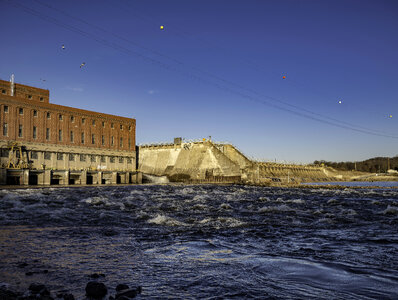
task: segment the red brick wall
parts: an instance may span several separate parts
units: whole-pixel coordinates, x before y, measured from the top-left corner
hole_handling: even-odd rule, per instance
[[[44,103],[49,103],[49,91],[44,89],[37,88],[24,85],[15,83],[14,86],[14,96],[19,98],[31,100],[29,101],[36,101]],[[0,80],[0,95],[11,95],[11,83],[7,81]]]
[[[135,151],[135,137],[136,123],[135,119],[127,118],[105,114],[63,106],[37,101],[18,96],[12,97],[1,93],[1,85],[0,88],[0,140],[15,140],[23,143],[24,141],[63,145],[91,147],[116,150]],[[3,127],[4,123],[8,123],[8,136],[3,136]],[[19,125],[23,125],[23,137],[18,137]],[[46,128],[50,128],[50,139],[46,141]],[[33,128],[35,125],[37,129],[37,136],[35,140],[33,137]],[[62,141],[59,140],[59,130],[62,130]],[[82,132],[85,136],[84,145],[81,141]],[[71,130],[74,134],[74,141],[71,143]],[[95,144],[92,143],[92,134],[95,134]],[[114,146],[111,145],[111,137],[114,136]],[[19,108],[23,108],[23,115],[19,114]],[[102,134],[105,139],[105,144],[102,146]],[[8,106],[8,114],[4,110],[4,106]],[[120,138],[123,138],[123,145],[120,144]],[[47,113],[50,113],[50,119],[47,118]],[[34,111],[38,113],[34,117]],[[60,115],[62,115],[62,120],[60,120]],[[85,121],[83,125],[83,118]]]

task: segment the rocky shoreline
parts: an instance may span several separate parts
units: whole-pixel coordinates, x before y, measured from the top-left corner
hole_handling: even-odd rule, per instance
[[[101,300],[101,299],[114,300],[127,300],[132,299],[142,292],[142,286],[137,286],[132,288],[128,285],[123,283],[117,285],[114,292],[108,291],[106,284],[98,280],[105,278],[105,274],[100,274],[94,273],[89,276],[91,280],[86,284],[85,291],[86,299]],[[53,292],[42,283],[31,283],[29,286],[27,291],[21,292],[12,290],[6,285],[0,286],[0,299],[3,300],[73,300],[77,299],[73,294],[69,293],[67,289],[64,289]]]

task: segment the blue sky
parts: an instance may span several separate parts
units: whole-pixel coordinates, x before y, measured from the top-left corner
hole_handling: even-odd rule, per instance
[[[225,1],[155,0],[139,1],[117,0],[110,1],[0,0],[0,24],[2,28],[0,55],[0,78],[6,80],[14,73],[16,82],[49,89],[52,103],[129,117],[137,119],[137,143],[167,142],[176,137],[195,139],[211,136],[213,140],[231,142],[249,156],[257,159],[304,163],[322,159],[336,161],[361,160],[376,156],[398,156],[398,1],[298,1]]]

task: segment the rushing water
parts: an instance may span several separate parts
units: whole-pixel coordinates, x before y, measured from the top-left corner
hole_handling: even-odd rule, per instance
[[[106,275],[102,280],[111,292],[119,282],[133,286],[142,286],[142,293],[137,299],[242,299],[246,298],[303,299],[398,299],[398,189],[291,189],[256,187],[200,185],[191,186],[173,185],[142,185],[136,186],[0,190],[0,282],[9,284],[14,290],[24,290],[32,282],[43,282],[53,291],[68,289],[78,299],[84,299],[84,288],[91,273],[102,273]],[[25,272],[33,272],[33,276],[26,276]]]
[[[303,183],[303,185],[332,185],[337,186],[356,187],[398,187],[398,181],[358,181],[352,182],[354,181],[348,182],[344,182],[341,181],[337,182],[327,182]]]

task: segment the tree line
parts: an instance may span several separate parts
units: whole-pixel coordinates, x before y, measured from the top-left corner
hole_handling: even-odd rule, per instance
[[[375,173],[385,173],[388,169],[392,169],[398,171],[398,155],[392,158],[388,157],[377,157],[357,162],[333,162],[322,160],[318,160],[314,161],[314,164],[319,165],[323,165],[331,167],[338,170],[352,171],[353,170]]]

